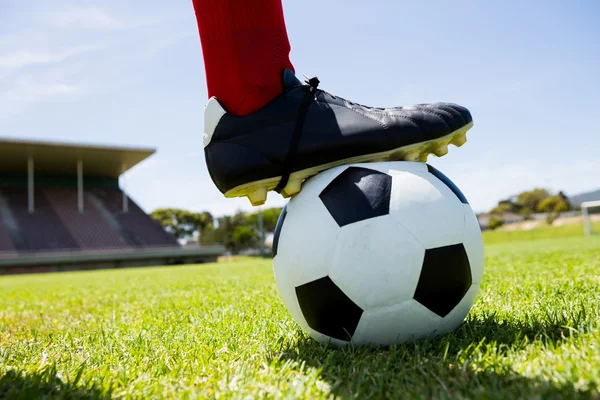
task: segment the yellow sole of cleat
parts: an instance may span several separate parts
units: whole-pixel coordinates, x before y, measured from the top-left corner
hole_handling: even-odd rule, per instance
[[[443,144],[434,149],[433,150],[433,154],[438,157],[441,157],[447,154],[449,150],[447,144]]]
[[[303,181],[323,171],[342,165],[380,161],[413,161],[426,162],[429,154],[441,157],[447,154],[449,143],[459,148],[467,142],[466,132],[473,127],[473,122],[450,134],[435,140],[427,141],[383,152],[352,157],[294,172],[290,176],[287,184],[280,194],[286,199],[300,192]],[[247,197],[253,206],[260,206],[266,202],[268,192],[274,190],[282,176],[278,176],[257,181],[238,186],[224,193],[226,198]]]

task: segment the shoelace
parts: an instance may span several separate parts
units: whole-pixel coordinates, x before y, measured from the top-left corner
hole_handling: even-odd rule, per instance
[[[311,100],[315,98],[315,93],[320,82],[317,77],[308,78],[305,80],[307,90],[303,100],[299,108],[296,122],[287,155],[282,167],[282,177],[275,189],[276,192],[281,193],[287,184],[292,171],[295,158],[299,144],[303,127]]]
[[[316,77],[309,78],[308,76],[304,75],[306,79],[305,82],[309,87],[312,92],[314,92],[316,91],[320,83],[320,80]]]
[[[324,93],[334,99],[340,99],[353,106],[360,107],[371,110],[385,110],[385,107],[376,107],[368,106],[353,102],[348,100],[332,94],[322,89],[318,89],[318,85],[320,84],[320,80],[316,77],[309,78],[308,76],[304,75],[306,79],[305,82],[310,88],[311,92],[316,92],[316,91]]]
[[[298,115],[292,136],[287,156],[283,164],[281,173],[282,177],[275,189],[276,192],[281,193],[289,181],[290,175],[292,171],[295,158],[299,144],[303,127],[311,100],[316,98],[319,92],[325,93],[335,99],[339,98],[319,88],[320,80],[316,77],[309,78],[308,76],[304,75],[306,79],[305,80],[307,91],[298,111]],[[366,109],[371,109],[384,110],[384,108],[378,108],[365,106],[340,98],[351,105],[362,107]]]

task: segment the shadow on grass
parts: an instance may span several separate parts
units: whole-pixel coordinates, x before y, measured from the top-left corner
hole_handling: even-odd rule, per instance
[[[594,382],[582,386],[581,382],[553,383],[543,379],[526,377],[514,371],[509,358],[533,342],[543,344],[557,344],[576,332],[560,321],[545,324],[534,320],[518,323],[500,322],[492,315],[483,319],[467,321],[453,332],[437,339],[428,339],[381,348],[354,347],[337,348],[320,344],[303,334],[297,342],[272,353],[271,360],[292,361],[300,368],[310,367],[319,370],[320,378],[328,384],[332,394],[344,398],[476,398],[494,399],[523,398],[566,399],[572,398],[600,399],[598,388]]]
[[[94,387],[88,388],[77,385],[78,378],[72,383],[67,383],[61,380],[56,374],[56,369],[51,367],[36,373],[30,373],[13,371],[9,371],[0,377],[0,399],[30,400],[37,399],[111,399],[111,394]]]

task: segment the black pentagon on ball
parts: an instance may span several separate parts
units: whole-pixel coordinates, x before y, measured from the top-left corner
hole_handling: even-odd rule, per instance
[[[281,232],[283,224],[287,215],[287,203],[283,208],[278,218],[275,229],[272,245],[272,255],[274,258],[277,254],[279,239]]]
[[[462,243],[426,250],[421,273],[414,296],[414,299],[443,318],[457,306],[472,285],[472,276],[468,256]]]
[[[329,337],[345,341],[349,341],[354,333],[361,317],[363,310],[357,305],[327,276],[296,287],[296,293],[299,304],[304,317],[308,325],[314,330]]]
[[[428,171],[436,177],[450,189],[457,197],[461,202],[465,204],[469,204],[467,199],[458,187],[445,175],[440,171],[428,164],[427,165]]]
[[[392,177],[384,173],[371,169],[359,167],[349,167],[333,180],[328,185],[319,196],[331,215],[340,227],[360,221],[388,214],[392,183]]]

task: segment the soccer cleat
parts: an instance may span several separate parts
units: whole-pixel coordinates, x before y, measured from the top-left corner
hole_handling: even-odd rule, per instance
[[[290,197],[299,192],[304,180],[327,169],[346,164],[382,161],[426,161],[429,154],[443,157],[448,151],[448,145],[462,146],[466,141],[466,133],[473,125],[471,114],[465,107],[449,103],[423,104],[389,108],[368,107],[340,98],[318,88],[318,78],[311,78],[304,84],[288,69],[283,74],[283,93],[259,110],[249,116],[236,116],[227,112],[215,97],[210,98],[205,108],[204,148],[208,170],[218,189],[227,197],[248,197],[253,206],[265,203],[269,191],[275,190],[285,197]]]

